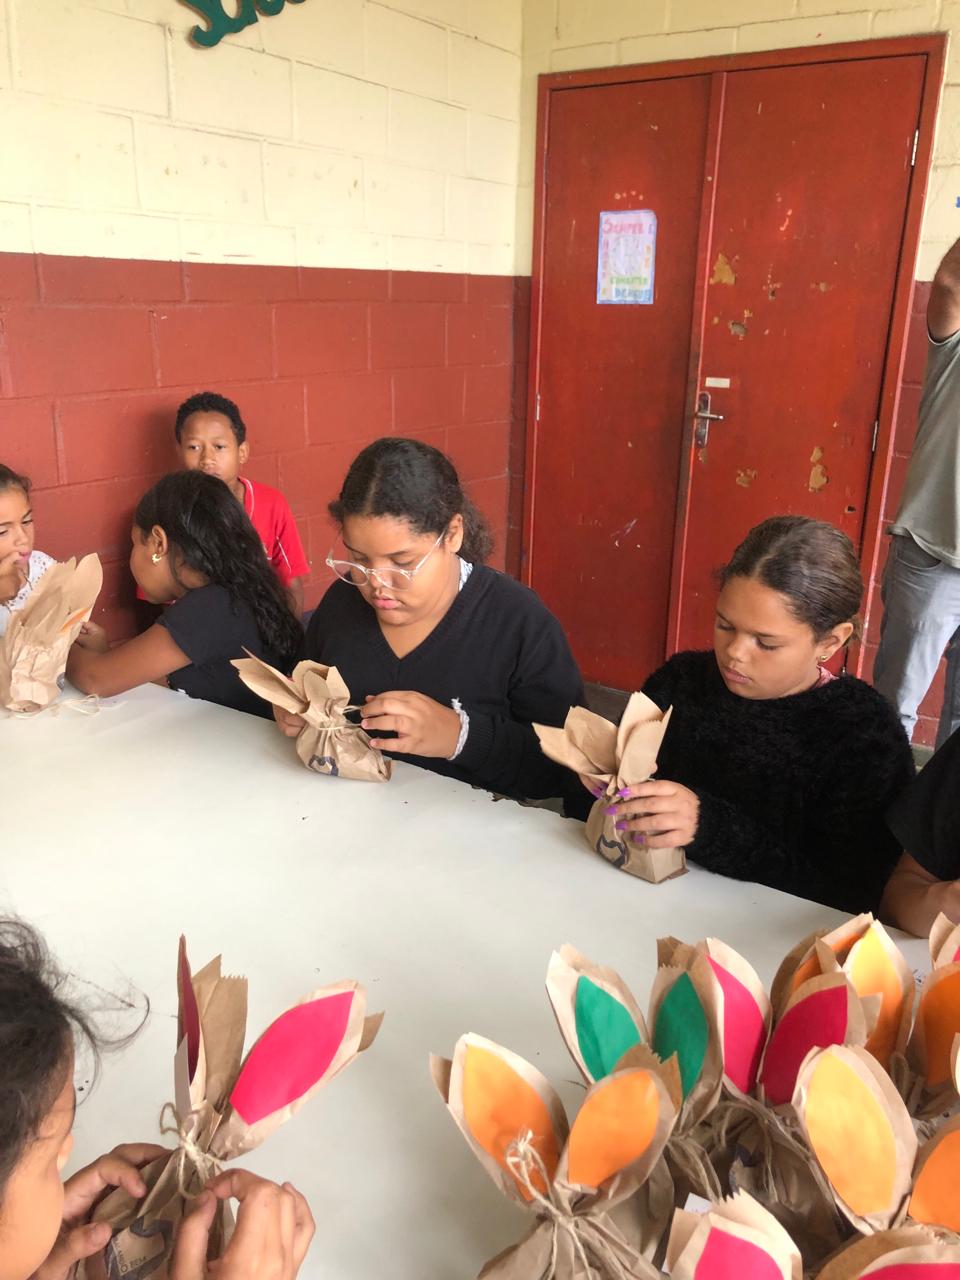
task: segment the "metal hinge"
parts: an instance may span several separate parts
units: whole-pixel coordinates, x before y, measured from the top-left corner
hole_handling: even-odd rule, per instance
[[[877,444],[879,428],[879,421],[876,420],[873,427],[873,431],[871,449],[871,453],[875,453]]]
[[[919,130],[917,129],[914,136],[911,160],[911,167],[914,167],[917,153],[919,136]]]
[[[541,408],[541,396],[538,391],[536,398],[535,417],[536,422],[540,422]]]

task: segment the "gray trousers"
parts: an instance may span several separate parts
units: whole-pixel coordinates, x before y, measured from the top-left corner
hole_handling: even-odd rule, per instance
[[[929,554],[907,535],[893,535],[881,592],[884,607],[879,648],[874,667],[874,686],[894,705],[909,737],[913,733],[919,705],[929,689],[944,653],[947,659],[945,693],[939,721],[936,745],[940,746],[960,725],[960,571]]]

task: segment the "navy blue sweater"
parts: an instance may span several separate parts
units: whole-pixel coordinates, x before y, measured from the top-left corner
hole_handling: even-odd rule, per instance
[[[583,682],[560,624],[532,591],[496,570],[478,565],[432,633],[408,655],[398,659],[386,641],[374,611],[354,586],[338,580],[327,590],[307,628],[303,657],[339,668],[355,703],[362,704],[366,696],[401,690],[417,691],[448,707],[457,698],[470,718],[469,736],[456,761],[407,755],[396,757],[442,774],[517,798],[565,797],[583,790],[576,777],[544,757],[531,724],[562,726],[570,706],[583,703]]]

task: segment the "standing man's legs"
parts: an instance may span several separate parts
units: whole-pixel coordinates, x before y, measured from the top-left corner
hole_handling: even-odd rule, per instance
[[[932,557],[907,535],[893,535],[881,592],[884,606],[879,649],[874,668],[874,685],[895,707],[909,737],[913,733],[919,704],[928,691],[945,650],[960,628],[960,571]],[[952,684],[949,679],[942,720],[951,724],[955,715],[960,722],[960,649],[951,654]]]

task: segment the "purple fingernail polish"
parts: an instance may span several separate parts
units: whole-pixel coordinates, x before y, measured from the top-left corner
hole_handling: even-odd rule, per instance
[[[619,789],[618,794],[623,798],[629,798],[629,788],[624,788]]]
[[[615,824],[615,831],[621,831],[625,830],[627,825],[625,821],[620,821]]]
[[[608,806],[605,811],[608,816],[614,816],[618,813],[617,806]]]
[[[632,836],[634,842],[641,845],[645,844],[645,837],[643,833],[634,833],[633,838]]]

